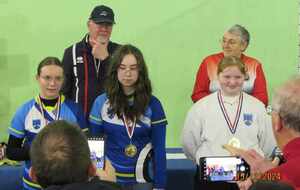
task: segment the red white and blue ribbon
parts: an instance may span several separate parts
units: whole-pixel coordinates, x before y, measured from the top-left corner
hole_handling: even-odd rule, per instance
[[[133,135],[136,124],[136,119],[135,117],[133,123],[131,120],[127,120],[127,119],[123,113],[122,117],[123,115],[123,120],[122,120],[126,128],[127,133],[130,140],[131,140],[131,139]]]
[[[221,91],[218,91],[217,97],[218,95],[218,101],[223,114],[224,118],[225,119],[228,126],[232,134],[235,134],[240,117],[242,107],[243,97],[243,93],[241,92],[240,94],[237,108],[234,120],[234,122],[232,123],[229,117],[226,109],[224,103],[221,93]]]

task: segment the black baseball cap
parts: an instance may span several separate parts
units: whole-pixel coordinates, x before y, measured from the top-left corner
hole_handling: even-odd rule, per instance
[[[109,7],[104,5],[99,5],[101,6],[96,6],[92,11],[89,18],[91,20],[98,24],[99,23],[106,23],[115,24],[114,15],[114,14],[113,10]]]

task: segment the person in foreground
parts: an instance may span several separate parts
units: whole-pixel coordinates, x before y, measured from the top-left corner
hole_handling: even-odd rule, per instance
[[[252,186],[248,189],[251,190],[295,190],[295,188],[288,184],[283,182],[277,181],[264,180],[260,180],[251,185]]]
[[[284,163],[276,167],[262,157],[254,150],[242,151],[239,152],[240,156],[244,158],[247,161],[251,168],[251,178],[250,178],[244,182],[239,182],[240,189],[244,190],[248,189],[252,182],[258,179],[273,180],[277,180],[288,183],[300,190],[300,153],[299,149],[300,145],[300,80],[299,76],[291,79],[286,82],[275,91],[272,102],[272,118],[273,132],[279,148],[283,151]]]
[[[58,58],[54,57],[46,57],[39,63],[37,70],[36,79],[40,88],[39,95],[23,104],[16,112],[12,120],[11,125],[8,129],[9,135],[8,144],[6,150],[6,156],[10,159],[20,161],[25,161],[24,175],[23,180],[23,188],[30,190],[40,189],[40,186],[32,181],[28,173],[31,163],[29,153],[30,145],[35,137],[47,124],[57,120],[65,120],[79,125],[82,130],[87,130],[86,124],[83,113],[77,104],[67,99],[62,95],[60,95],[60,90],[64,80],[62,64]]]
[[[247,48],[249,44],[250,40],[250,35],[248,31],[243,26],[236,24],[227,30],[224,34],[221,40],[221,44],[223,52],[211,55],[205,58],[202,62],[197,73],[193,91],[192,96],[193,103],[204,97],[216,91],[221,87],[218,81],[217,72],[218,65],[222,58],[229,56],[234,56],[240,58],[244,63],[247,70],[248,76],[248,80],[244,82],[243,87],[243,91],[244,91],[260,100],[267,106],[268,104],[268,98],[266,82],[264,74],[261,63],[256,59],[245,55],[244,52]]]
[[[232,56],[224,57],[218,65],[217,73],[220,90],[211,94],[196,102],[189,111],[186,118],[182,132],[182,138],[183,150],[187,157],[199,165],[199,161],[200,157],[217,156],[229,156],[228,152],[221,147],[225,144],[248,149],[252,148],[258,151],[262,155],[266,157],[270,156],[275,146],[275,141],[272,134],[271,123],[271,118],[267,115],[266,110],[262,102],[242,91],[243,84],[247,77],[246,67],[240,58]],[[221,183],[200,181],[197,174],[196,179],[195,189],[203,188],[220,189],[235,189],[238,187],[233,183]],[[199,183],[201,187],[198,187]]]
[[[117,183],[121,184],[124,190],[164,189],[166,184],[166,152],[165,148],[166,130],[167,122],[163,108],[160,102],[156,97],[152,95],[152,89],[143,55],[139,49],[131,45],[124,45],[114,54],[108,74],[108,78],[106,88],[106,93],[97,97],[93,105],[90,115],[91,133],[94,135],[104,134],[107,138],[106,143],[106,153],[112,164],[116,170]],[[148,175],[150,170],[153,176]],[[153,180],[153,184],[149,182]]]
[[[45,126],[41,132],[36,137],[33,141],[30,151],[30,155],[32,163],[29,174],[34,181],[40,184],[43,189],[48,190],[79,190],[83,189],[88,190],[120,190],[120,187],[116,184],[110,181],[115,181],[114,170],[108,160],[106,163],[105,170],[97,171],[96,167],[92,162],[90,158],[90,151],[88,145],[87,139],[80,129],[80,128],[66,121],[61,120],[59,121],[55,121]]]

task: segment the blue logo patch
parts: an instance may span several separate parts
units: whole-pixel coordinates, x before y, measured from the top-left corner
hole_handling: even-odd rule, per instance
[[[253,115],[251,114],[244,114],[243,117],[244,122],[246,126],[251,126],[251,125],[253,121]]]
[[[41,126],[41,120],[39,119],[34,120],[32,122],[32,126],[33,124],[34,129],[39,129]]]

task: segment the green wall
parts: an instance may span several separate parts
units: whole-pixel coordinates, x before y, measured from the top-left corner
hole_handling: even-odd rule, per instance
[[[7,128],[14,113],[19,106],[38,92],[37,85],[34,78],[36,67],[39,61],[47,55],[62,57],[64,48],[81,39],[86,31],[86,22],[90,12],[95,5],[106,4],[112,7],[116,14],[116,23],[111,40],[122,43],[131,43],[139,47],[143,52],[147,62],[154,89],[154,94],[159,97],[165,109],[169,123],[167,135],[167,146],[180,146],[180,134],[186,113],[192,103],[190,98],[195,76],[200,62],[205,56],[220,51],[219,40],[222,36],[225,29],[236,23],[244,25],[251,32],[251,42],[246,54],[257,58],[262,62],[268,83],[269,95],[271,96],[272,88],[290,76],[297,73],[298,41],[298,0],[268,0],[264,1],[258,0],[175,0],[170,1],[154,0],[150,1],[136,0],[121,1],[117,0],[104,1],[64,0],[41,1],[33,0],[22,1],[16,0],[0,0],[0,88],[0,140],[7,140]]]

